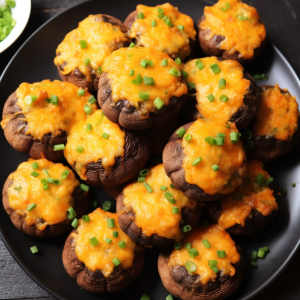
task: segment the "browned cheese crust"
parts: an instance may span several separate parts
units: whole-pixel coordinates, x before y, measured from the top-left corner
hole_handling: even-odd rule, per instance
[[[253,208],[250,213],[245,220],[245,225],[244,227],[239,224],[236,224],[225,230],[231,235],[244,236],[248,236],[252,235],[271,224],[277,215],[278,211],[277,210],[273,211],[270,215],[266,216],[262,215],[260,212]],[[212,222],[217,223],[222,213],[222,209],[219,200],[214,202],[208,203],[205,207],[205,212],[208,217]]]
[[[236,124],[236,125],[239,130],[246,127],[254,118],[259,107],[260,102],[261,98],[259,89],[254,79],[248,72],[244,70],[243,72],[244,74],[243,78],[244,78],[250,81],[250,85],[247,93],[244,97],[243,101],[243,105],[238,109],[236,113],[233,114],[229,121]],[[203,117],[199,112],[196,107],[197,103],[196,99],[196,95],[191,94],[184,109],[184,114],[189,121],[194,121],[198,119]],[[219,58],[217,59],[221,61],[225,59]]]
[[[150,112],[148,118],[143,118],[138,110],[126,99],[115,102],[112,98],[112,88],[110,80],[107,76],[107,72],[103,72],[100,77],[99,83],[98,98],[98,102],[102,110],[108,119],[113,122],[125,128],[129,129],[138,130],[142,130],[157,126],[163,125],[166,121],[166,120],[170,120],[174,117],[181,111],[185,104],[189,94],[185,94],[179,97],[174,96],[171,98],[168,106],[165,106],[159,110],[157,108],[154,112]],[[181,80],[183,81],[182,75]]]
[[[109,169],[105,169],[102,164],[102,159],[100,159],[96,162],[89,163],[87,166],[87,178],[86,182],[91,185],[98,186],[114,186],[119,185],[129,180],[137,174],[145,165],[150,157],[151,151],[150,139],[142,133],[138,132],[134,132],[129,130],[125,130],[126,133],[124,151],[124,157],[119,156],[115,158],[115,164]],[[75,171],[76,169],[76,162],[72,166]]]
[[[184,52],[183,50],[179,49],[179,52],[175,53],[170,53],[166,52],[172,59],[176,59],[178,56],[184,62],[186,62],[194,57],[196,50],[196,40],[189,38],[189,40],[190,52],[188,53]],[[124,22],[125,26],[130,29],[133,23],[137,18],[137,11],[135,10],[128,15]],[[139,44],[139,37],[138,37],[133,40],[136,43],[134,44]]]
[[[89,92],[97,91],[98,90],[98,86],[99,78],[95,75],[97,74],[92,73],[92,67],[91,70],[91,74],[92,80],[91,82],[86,80],[86,76],[77,68],[75,69],[70,73],[66,75],[65,75],[60,72],[64,70],[64,66],[68,63],[66,62],[57,67],[58,71],[58,73],[62,80],[73,84],[84,89],[87,88]],[[96,18],[97,22],[104,22],[119,26],[122,32],[125,33],[127,32],[127,27],[118,19],[109,15],[102,14],[98,14]],[[124,43],[123,42],[118,44],[118,48],[125,47],[129,45],[131,41],[128,37],[128,41]]]
[[[243,276],[244,263],[242,256],[239,262],[233,265],[236,270],[235,276],[223,275],[221,271],[218,272],[215,281],[209,280],[205,287],[201,284],[199,275],[191,275],[184,266],[176,266],[169,269],[168,264],[169,259],[172,249],[168,248],[169,249],[163,249],[159,256],[158,263],[158,270],[162,281],[165,287],[171,294],[184,300],[220,300],[224,299],[234,292],[239,286]],[[241,249],[237,246],[238,251],[241,255]]]
[[[64,222],[52,225],[47,225],[45,230],[39,230],[35,224],[31,225],[28,225],[23,216],[19,214],[10,207],[9,202],[7,191],[13,182],[7,178],[3,188],[2,195],[2,199],[4,208],[6,212],[9,216],[12,222],[17,229],[31,236],[42,238],[47,238],[53,236],[57,236],[67,232],[71,231],[73,227],[71,225],[72,220],[66,219]],[[84,192],[79,186],[75,188],[72,194],[74,201],[72,206],[76,212],[76,217],[81,218],[83,214],[87,212],[89,202],[89,198],[88,193]],[[40,223],[44,223],[44,220],[40,218]]]
[[[62,254],[63,264],[67,272],[71,277],[75,278],[78,285],[84,289],[90,292],[101,294],[106,293],[111,293],[119,291],[123,289],[127,286],[139,275],[143,268],[144,262],[144,251],[135,251],[135,255],[134,259],[133,264],[128,270],[124,270],[119,266],[114,268],[114,271],[106,279],[101,270],[97,270],[94,272],[86,267],[84,263],[78,260],[75,250],[75,238],[71,235],[77,234],[77,230],[73,230],[66,240]]]
[[[5,103],[3,111],[2,118],[3,120],[6,116],[13,115],[12,119],[8,122],[4,130],[5,137],[11,146],[16,150],[20,152],[29,153],[30,156],[35,159],[39,159],[42,158],[42,152],[46,159],[54,162],[63,159],[63,151],[54,151],[53,149],[54,145],[61,144],[65,144],[67,140],[67,135],[65,131],[61,131],[60,135],[54,136],[50,132],[44,135],[42,139],[38,140],[34,139],[32,135],[26,133],[28,130],[28,124],[24,115],[20,113],[22,111],[17,103],[18,99],[15,91],[7,100]]]
[[[263,161],[269,161],[273,160],[278,157],[289,152],[293,149],[297,142],[300,136],[300,113],[298,116],[298,127],[296,131],[293,135],[291,139],[287,141],[277,139],[273,137],[260,135],[255,138],[253,147],[245,149],[246,151],[248,161],[252,159],[257,159]],[[274,87],[270,85],[264,85],[259,87],[261,92]],[[281,89],[281,93],[285,94],[290,93]],[[254,121],[255,123],[255,118]]]
[[[222,194],[218,194],[210,195],[205,193],[201,188],[194,184],[189,184],[185,179],[185,172],[182,166],[185,155],[182,149],[182,139],[174,132],[170,138],[169,142],[165,147],[163,154],[163,162],[166,174],[169,176],[174,186],[178,189],[184,192],[188,197],[193,199],[197,201],[213,201],[218,199],[222,197]],[[187,132],[189,127],[194,123],[192,122],[182,126]]]
[[[225,59],[231,59],[237,61],[242,64],[250,63],[251,62],[255,60],[263,51],[267,43],[267,39],[264,40],[258,48],[254,49],[254,54],[252,58],[251,59],[247,59],[241,56],[239,52],[236,52],[232,54],[229,53],[229,51],[220,49],[219,48],[220,43],[225,39],[225,37],[220,35],[214,35],[211,39],[207,40],[204,38],[211,32],[207,29],[203,30],[199,27],[201,27],[201,23],[205,20],[205,16],[203,15],[198,21],[197,26],[199,31],[198,34],[199,42],[201,47],[205,54],[209,56],[214,56],[221,57]]]
[[[135,214],[133,210],[129,210],[124,204],[124,195],[122,192],[117,198],[117,205],[116,209],[118,214],[118,221],[121,229],[134,241],[141,244],[148,246],[155,246],[160,247],[168,245],[173,243],[175,239],[170,239],[154,234],[150,236],[143,235],[143,229],[139,227],[135,224]],[[197,223],[200,217],[202,210],[202,206],[198,205],[195,209],[190,209],[186,207],[182,207],[182,222],[181,226],[189,225],[193,228]]]

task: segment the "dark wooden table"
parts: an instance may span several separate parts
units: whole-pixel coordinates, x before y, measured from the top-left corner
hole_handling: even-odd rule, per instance
[[[300,75],[300,0],[244,0],[249,4],[254,6],[258,9],[262,19],[266,24],[269,39],[278,47],[289,61],[298,75]],[[38,300],[45,299],[54,299],[28,277],[24,272],[17,264],[8,252],[0,238],[0,299],[34,299]],[[15,44],[6,51],[0,55],[0,75],[9,61],[22,44],[37,28],[54,15],[75,4],[86,1],[84,0],[32,0],[32,13],[28,24],[24,32]],[[298,269],[300,265],[300,249],[291,262],[278,278],[258,296],[254,299],[261,300],[271,299],[274,300],[296,300],[300,299],[300,286]],[[5,99],[1,99],[3,104]],[[299,201],[300,199],[295,199],[295,201]]]

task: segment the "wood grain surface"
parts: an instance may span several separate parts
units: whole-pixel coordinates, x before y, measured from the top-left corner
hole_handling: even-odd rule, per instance
[[[300,61],[299,57],[300,49],[300,0],[243,0],[247,3],[256,7],[266,25],[268,37],[274,43],[290,62],[299,77],[300,73]],[[49,295],[32,280],[30,279],[14,260],[5,247],[0,238],[0,299],[26,299],[30,300],[55,299]],[[28,25],[23,33],[16,43],[6,51],[0,55],[0,75],[2,73],[10,59],[23,43],[37,28],[54,15],[75,4],[83,2],[86,0],[32,0],[32,13]],[[297,252],[291,262],[276,280],[259,295],[254,298],[256,300],[296,300],[300,299],[300,289],[298,269],[300,265],[300,251]]]

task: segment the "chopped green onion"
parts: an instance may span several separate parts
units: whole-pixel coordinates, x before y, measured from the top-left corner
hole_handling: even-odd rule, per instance
[[[195,64],[199,70],[202,70],[205,66],[201,60],[199,59],[197,60],[196,60]]]
[[[183,232],[187,232],[191,230],[193,228],[189,225],[185,225],[182,229]]]
[[[77,152],[81,154],[82,152],[83,154],[84,148],[83,146],[79,146],[74,150]]]
[[[181,64],[181,60],[178,56],[175,60],[175,63],[179,65]]]
[[[25,102],[27,106],[29,106],[34,102],[36,101],[37,97],[36,95],[29,95],[25,97]]]
[[[180,250],[181,246],[181,243],[180,242],[176,242],[175,244],[174,242],[174,249],[179,250]]]
[[[196,89],[196,85],[192,82],[190,82],[189,81],[188,86],[189,91],[192,91]]]
[[[132,69],[131,71],[130,69],[129,76],[133,76],[135,71]]]
[[[202,243],[205,247],[206,248],[208,249],[212,247],[211,246],[207,239],[206,239],[202,241]]]
[[[222,78],[219,80],[219,83],[218,88],[221,89],[225,89],[226,85],[226,79]]]
[[[168,27],[173,27],[173,25],[169,18],[166,18],[165,21],[166,25],[170,26]]]
[[[120,241],[118,244],[120,248],[124,249],[126,247],[126,243],[124,241]]]
[[[85,110],[86,114],[91,114],[92,112],[92,110],[90,106],[89,105],[85,105],[84,108],[84,112]]]
[[[28,205],[27,210],[29,212],[35,208],[36,208],[36,204],[34,203],[32,203]]]
[[[293,188],[296,187],[296,183],[292,183],[292,186]]]
[[[22,186],[18,186],[20,187],[14,187],[15,190],[18,191],[18,194],[22,188]]]
[[[99,243],[98,239],[95,237],[91,238],[89,240],[90,245],[93,246],[93,247],[98,245]]]
[[[189,241],[187,244],[186,242],[185,248],[188,249],[192,249],[192,245]]]
[[[61,174],[61,178],[64,179],[68,176],[70,172],[68,171],[70,170],[64,170]]]
[[[96,98],[92,95],[88,100],[88,103],[91,105],[97,102]]]
[[[108,228],[114,228],[115,226],[115,220],[112,218],[107,218],[107,224]]]
[[[147,68],[148,64],[148,60],[147,59],[143,59],[140,64],[141,67],[143,68]]]
[[[227,102],[228,100],[228,96],[227,95],[223,95],[223,94],[218,98],[223,102]]]
[[[175,204],[176,203],[176,199],[175,201],[173,194],[170,192],[168,191],[164,193],[164,196],[167,201],[172,204]]]
[[[155,26],[157,25],[155,20],[152,20],[151,22],[151,26],[153,27],[157,27]]]
[[[145,85],[152,86],[156,85],[155,84],[153,77],[150,77],[144,76],[144,81]]]
[[[265,74],[261,74],[261,79],[264,80],[268,80],[268,76]]]
[[[90,221],[90,217],[87,215],[83,215],[82,218],[83,222],[89,222]]]
[[[172,184],[170,184],[171,189],[172,188],[174,188],[176,187]]]
[[[145,13],[141,12],[137,14],[137,18],[140,19],[144,19],[144,14]]]
[[[214,164],[211,168],[213,170],[215,171],[213,172],[217,172],[220,168],[218,165]]]
[[[168,295],[166,298],[166,300],[173,300],[173,299],[172,295]]]
[[[211,145],[215,145],[216,143],[214,138],[210,136],[207,137],[203,139],[205,140],[205,141]]]
[[[163,191],[166,191],[167,190],[167,186],[162,186],[159,188]]]
[[[264,247],[257,249],[260,251],[267,252],[265,253],[269,252],[269,248],[267,247],[268,246]]]
[[[111,202],[107,200],[103,203],[103,210],[105,211],[109,211],[109,210],[111,207]]]
[[[230,135],[231,142],[235,144],[238,143],[238,133],[236,132],[231,132]]]
[[[61,184],[61,181],[59,179],[55,179],[54,182],[54,184],[59,185]]]
[[[74,218],[73,222],[71,223],[72,227],[76,229],[79,225],[79,222],[77,218]]]
[[[149,170],[148,169],[144,169],[138,173],[140,174],[139,175],[143,177],[144,177],[149,174]]]
[[[87,42],[85,40],[81,40],[79,41],[81,49],[83,49],[87,48]]]
[[[77,215],[74,209],[72,208],[74,207],[70,207],[67,211],[67,218],[71,220],[73,220],[76,216]]]
[[[34,177],[38,177],[39,175],[39,173],[35,171],[33,171],[30,175]]]
[[[32,246],[34,247],[30,247],[30,249],[33,255],[34,254],[39,252],[39,251],[37,247],[38,246]]]
[[[161,109],[165,104],[158,96],[154,101],[154,105],[155,105],[157,109]]]
[[[88,192],[89,190],[89,186],[88,186],[84,184],[80,184],[80,187],[83,191]]]
[[[194,167],[199,164],[202,160],[202,159],[203,158],[199,157],[195,159],[194,159],[192,163],[193,168]]]
[[[158,13],[159,13],[163,14],[164,12],[164,10],[160,7],[158,8],[157,9]]]
[[[258,254],[256,251],[252,251],[252,260],[255,261],[256,261],[257,257],[257,253]]]
[[[175,207],[172,207],[172,213],[174,214],[178,214],[179,212],[179,208]]]
[[[105,133],[103,133],[102,136],[104,139],[107,139],[111,136],[109,134]]]
[[[151,193],[153,190],[148,183],[144,182],[143,184],[146,189],[148,193]]]
[[[159,14],[156,16],[160,19],[162,19],[164,16],[164,14]]]
[[[176,134],[180,137],[178,138],[182,138],[186,132],[185,128],[183,127],[179,128],[176,132]]]
[[[223,258],[227,257],[226,252],[225,250],[218,250],[216,251],[219,258]]]
[[[194,248],[193,248],[189,250],[188,253],[192,258],[193,258],[199,255],[199,252]]]
[[[178,77],[181,75],[181,74],[179,70],[175,68],[172,68],[167,72],[173,76]]]
[[[220,272],[219,271],[218,267],[212,267],[211,269],[216,273]]]
[[[279,192],[281,195],[282,196],[286,196],[287,194],[287,190],[284,188],[279,188]]]
[[[261,80],[261,78],[262,80],[261,75],[257,74],[258,75],[254,75],[254,79],[257,80]]]
[[[188,73],[186,71],[182,70],[182,74],[185,80],[188,76]]]
[[[88,58],[84,60],[84,64],[87,65],[91,64],[90,63],[90,59]]]
[[[184,29],[184,26],[182,25],[177,25],[177,28],[181,31],[185,30]]]
[[[192,139],[192,135],[190,134],[185,134],[185,136],[184,137],[187,142],[190,142]]]
[[[79,97],[80,96],[83,96],[85,94],[85,90],[80,88],[78,92]]]
[[[47,180],[47,182],[52,183],[54,183],[54,179],[50,177],[48,177]]]
[[[258,264],[254,261],[251,261],[250,265],[255,268],[257,265]]]
[[[129,46],[129,48],[131,48],[135,47],[136,44],[132,42],[131,42]]]
[[[136,78],[137,79],[135,79],[130,82],[136,85],[140,85],[143,81],[143,80],[140,74],[138,74]]]
[[[118,231],[113,231],[113,237],[117,238],[118,236]]]
[[[166,58],[164,58],[161,63],[162,66],[167,66],[168,64],[168,59]]]
[[[217,137],[220,137],[225,138],[227,136],[223,133],[217,133]]]
[[[221,70],[218,65],[219,64],[215,63],[210,66],[210,67],[214,74],[216,75],[220,73],[221,71]]]
[[[43,186],[43,190],[48,190],[49,188],[49,187],[48,183],[44,183]]]
[[[210,268],[216,267],[217,265],[217,260],[208,260],[208,264]]]
[[[59,145],[54,145],[53,149],[55,150],[53,151],[60,151],[65,149],[65,145],[63,144],[57,144]]]
[[[39,166],[37,162],[35,162],[31,164],[32,168],[32,169],[37,170],[35,169],[39,169]]]
[[[97,68],[97,72],[98,74],[102,74],[103,70],[102,72],[102,67],[101,66]]]
[[[117,258],[113,259],[112,261],[115,266],[119,266],[121,263],[119,259]]]
[[[95,208],[99,207],[98,206],[98,201],[96,200],[95,199],[92,203],[92,207]]]
[[[89,133],[92,131],[92,125],[88,123],[85,128],[85,131]]]
[[[266,252],[259,250],[257,256],[259,258],[264,259],[266,254]]]
[[[146,178],[144,177],[138,177],[138,182],[144,182]]]
[[[105,241],[105,242],[109,244],[113,241],[109,238],[106,238]]]
[[[215,99],[216,98],[212,95],[214,94],[209,94],[207,97],[210,102],[213,102]]]
[[[191,261],[188,260],[187,262],[186,260],[185,267],[186,268],[188,272],[192,273],[196,271],[197,269],[197,267],[195,263]]]
[[[222,137],[216,137],[218,138],[214,138],[215,144],[215,145],[220,146],[224,145],[224,138]]]
[[[142,300],[149,300],[152,298],[147,294],[143,294],[141,298],[139,299]]]

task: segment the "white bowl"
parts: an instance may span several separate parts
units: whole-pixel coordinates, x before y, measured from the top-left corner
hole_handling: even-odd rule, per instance
[[[13,44],[18,38],[21,34],[25,28],[27,24],[31,11],[31,0],[13,0],[17,3],[16,4],[15,8],[12,8],[12,16],[16,21],[16,25],[8,36],[1,42],[0,43],[0,53],[1,53]],[[0,0],[0,6],[4,6],[5,5],[5,1],[4,0]]]

